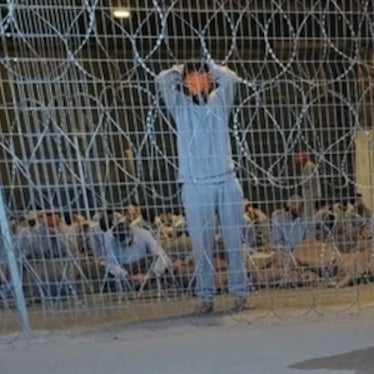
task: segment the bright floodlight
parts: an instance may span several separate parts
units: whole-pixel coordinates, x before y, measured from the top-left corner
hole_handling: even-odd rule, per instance
[[[125,18],[129,18],[130,16],[130,11],[128,9],[124,8],[116,8],[114,9],[113,10],[113,16],[116,18],[124,19]]]

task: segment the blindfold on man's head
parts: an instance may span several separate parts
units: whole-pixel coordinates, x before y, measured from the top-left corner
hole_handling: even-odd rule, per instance
[[[118,239],[121,242],[126,242],[131,241],[132,237],[132,230],[128,222],[119,222],[113,229],[113,233],[114,237]]]

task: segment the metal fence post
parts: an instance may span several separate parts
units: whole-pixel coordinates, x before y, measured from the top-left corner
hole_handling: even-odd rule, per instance
[[[0,231],[2,243],[7,255],[8,263],[11,275],[12,281],[12,285],[14,289],[17,307],[21,320],[23,333],[26,335],[31,335],[31,330],[22,285],[20,274],[18,269],[17,262],[12,241],[10,228],[5,208],[5,203],[4,194],[2,186],[0,188]]]

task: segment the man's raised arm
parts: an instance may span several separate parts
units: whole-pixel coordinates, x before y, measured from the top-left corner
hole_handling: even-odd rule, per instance
[[[225,66],[221,66],[214,63],[209,63],[209,72],[214,80],[218,85],[216,91],[220,96],[224,97],[228,105],[231,105],[234,99],[235,95],[235,84],[240,82],[241,78],[232,70]]]
[[[177,89],[181,84],[183,71],[183,65],[174,65],[169,69],[162,71],[156,76],[155,81],[168,110],[172,110],[175,106]]]

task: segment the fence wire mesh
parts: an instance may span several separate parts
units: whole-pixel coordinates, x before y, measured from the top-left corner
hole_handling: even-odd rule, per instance
[[[239,230],[232,227],[236,221],[235,191],[203,195],[213,184],[192,184],[203,193],[185,192],[181,198],[180,169],[187,161],[177,157],[194,148],[199,154],[188,154],[195,164],[190,177],[202,170],[207,175],[215,170],[214,157],[228,157],[212,127],[223,119],[209,120],[204,109],[189,143],[178,143],[186,130],[174,122],[193,115],[190,106],[180,118],[155,83],[161,71],[194,60],[228,66],[239,78],[233,103],[220,103],[230,114],[227,125],[235,171],[243,193],[240,226],[246,275],[258,317],[270,314],[300,316],[311,311],[322,312],[335,305],[334,312],[371,302],[371,282],[373,277],[374,139],[374,49],[374,12],[372,0],[321,1],[233,0],[37,0],[9,0],[1,2],[0,32],[2,51],[0,59],[1,91],[0,174],[13,251],[32,328],[63,328],[72,321],[78,325],[119,320],[131,321],[190,314],[196,302],[195,287],[207,297],[217,289],[216,309],[226,311],[232,303],[227,291],[232,288],[240,268],[226,237]],[[0,330],[19,328],[14,279],[7,257],[4,229],[0,255]],[[215,286],[200,279],[199,263]],[[214,88],[228,96],[231,88],[220,84]],[[168,88],[177,101],[184,92]],[[217,225],[211,220],[218,209]]]

